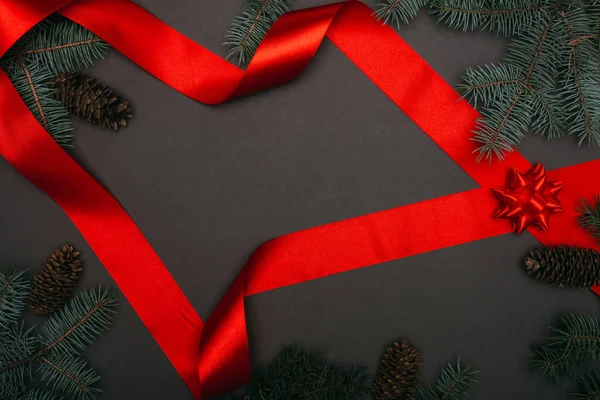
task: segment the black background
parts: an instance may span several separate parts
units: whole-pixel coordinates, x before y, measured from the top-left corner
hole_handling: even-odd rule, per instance
[[[114,51],[91,72],[129,97],[137,110],[132,125],[118,134],[75,123],[77,137],[72,155],[109,189],[132,216],[199,312],[205,319],[254,249],[264,241],[283,234],[337,220],[475,188],[475,184],[331,43],[326,41],[308,70],[290,85],[217,107],[199,105],[163,84]],[[408,338],[422,351],[425,381],[432,381],[444,363],[458,357],[480,370],[479,382],[468,399],[564,399],[573,385],[552,386],[525,368],[532,344],[544,341],[555,318],[568,311],[598,313],[598,300],[590,291],[562,290],[526,278],[518,262],[536,242],[527,232],[521,236],[506,235],[288,287],[246,299],[253,363],[267,362],[284,344],[299,343],[323,349],[334,362],[364,362],[374,373],[383,347],[399,337]],[[1,160],[0,165],[0,261],[35,269],[53,248],[70,241],[85,253],[85,271],[81,288],[100,283],[116,286],[88,246],[58,206]],[[103,373],[103,399],[192,399],[184,384],[122,295],[114,327],[87,353],[91,364]],[[436,24],[424,11],[412,25],[399,32],[450,84],[458,84],[463,68],[500,60],[507,42],[483,33],[458,33]],[[241,11],[241,1],[186,0],[182,1],[144,0],[139,3],[173,27],[222,56],[226,52],[220,43],[231,19]],[[599,157],[597,149],[578,149],[570,138],[550,143],[530,135],[519,149],[530,161],[540,161],[552,169]],[[301,0],[297,8],[323,4],[323,0]]]

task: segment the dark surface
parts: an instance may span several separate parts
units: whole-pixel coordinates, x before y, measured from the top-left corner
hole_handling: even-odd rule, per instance
[[[76,122],[76,150],[71,153],[118,198],[147,237],[203,318],[207,316],[254,248],[271,237],[333,221],[474,188],[476,184],[370,82],[347,58],[326,40],[310,68],[290,85],[226,105],[210,107],[195,103],[156,80],[114,51],[92,73],[130,97],[138,115],[129,128],[116,135]],[[253,362],[264,363],[285,344],[298,343],[322,348],[336,362],[363,362],[374,372],[383,347],[400,336],[408,338],[422,351],[425,381],[432,381],[443,364],[458,356],[480,369],[479,383],[468,399],[565,399],[570,385],[553,387],[525,368],[531,344],[543,341],[554,318],[567,311],[599,313],[598,300],[591,292],[555,289],[525,277],[518,261],[536,242],[529,234],[502,236],[305,283],[250,297],[247,306]],[[81,287],[114,283],[69,220],[53,202],[1,160],[0,260],[35,269],[54,247],[69,241],[84,252],[85,270]],[[88,353],[91,364],[104,373],[102,399],[191,399],[187,389],[124,298],[113,327]],[[436,24],[426,13],[400,33],[450,84],[457,84],[465,67],[500,60],[506,42],[486,34],[456,33]],[[223,56],[221,41],[231,19],[240,11],[241,1],[188,0],[184,1],[144,0],[140,3],[173,27]],[[530,136],[519,149],[529,160],[542,162],[551,169],[599,157],[598,149],[579,149],[568,139],[552,143]],[[301,1],[301,8],[323,3],[319,0]]]

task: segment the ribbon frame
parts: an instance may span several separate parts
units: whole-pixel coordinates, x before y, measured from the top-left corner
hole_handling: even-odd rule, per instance
[[[468,140],[479,114],[388,26],[383,26],[374,19],[370,8],[355,0],[287,13],[276,22],[261,44],[246,71],[239,69],[176,31],[129,0],[0,0],[0,57],[31,28],[52,13],[57,12],[91,30],[137,64],[173,88],[202,103],[215,104],[286,83],[306,68],[324,37],[328,38],[478,184],[480,188],[325,225],[273,239],[256,250],[207,321],[203,322],[141,232],[117,201],[61,148],[45,132],[23,102],[4,72],[0,70],[0,154],[17,170],[54,200],[76,225],[196,398],[207,398],[222,394],[248,381],[251,371],[243,297],[280,287],[510,232],[510,223],[491,218],[496,202],[489,188],[501,185],[510,167],[527,170],[532,165],[517,152],[510,153],[504,163],[477,164]],[[576,210],[581,198],[590,198],[600,191],[600,180],[584,180],[582,176],[600,174],[600,159],[549,172],[548,178],[566,183],[560,198],[566,212],[553,217],[551,229],[545,233],[529,230],[541,243],[595,247],[594,241],[575,223]],[[117,246],[131,249],[125,254],[113,251]],[[402,235],[407,229],[412,233],[408,239]],[[308,257],[304,249],[312,248]]]

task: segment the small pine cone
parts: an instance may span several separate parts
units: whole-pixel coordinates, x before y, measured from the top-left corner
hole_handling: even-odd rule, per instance
[[[47,315],[56,311],[62,307],[70,297],[79,278],[79,274],[81,271],[81,261],[79,258],[80,253],[74,250],[73,246],[65,245],[61,249],[57,249],[46,261],[34,277],[34,284],[29,297],[29,307],[34,314],[39,315]]]
[[[524,264],[527,272],[535,278],[546,282],[555,284],[561,287],[567,287],[588,288],[592,286],[600,284],[600,254],[595,250],[577,247],[565,246],[549,246],[547,247],[540,247],[530,252],[530,257],[527,257]]]
[[[55,80],[58,89],[57,94],[57,99],[73,114],[79,119],[84,119],[94,125],[99,125],[104,128],[108,128],[116,130],[127,125],[127,120],[133,116],[133,112],[129,105],[128,101],[110,87],[104,85],[94,78],[85,74],[75,73],[70,73],[57,76]]]
[[[372,390],[375,400],[399,399],[408,400],[415,400],[422,363],[418,351],[407,343],[407,340],[400,343],[395,343],[391,346],[387,348],[380,363],[380,367],[374,382]]]

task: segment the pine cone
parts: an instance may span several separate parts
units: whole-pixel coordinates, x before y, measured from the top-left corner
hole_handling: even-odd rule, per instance
[[[47,315],[56,311],[62,307],[70,297],[79,278],[79,274],[81,271],[81,261],[79,258],[80,253],[74,250],[73,246],[65,245],[61,249],[57,249],[46,261],[34,277],[34,284],[29,297],[29,307],[34,314],[39,315]]]
[[[119,94],[109,87],[104,85],[94,78],[90,76],[78,73],[61,74],[54,79],[58,88],[57,99],[73,114],[79,119],[84,119],[94,125],[99,125],[104,128],[110,128],[116,130],[127,125],[127,120],[133,116],[132,110],[129,106],[129,102]]]
[[[585,248],[566,246],[551,246],[547,247],[540,247],[530,252],[530,257],[527,257],[524,264],[528,274],[537,279],[563,287],[571,287],[586,288],[600,284],[600,254],[594,250]]]
[[[372,390],[375,400],[399,399],[408,400],[412,400],[416,398],[416,394],[421,367],[422,363],[418,351],[407,343],[407,340],[400,343],[395,343],[391,346],[387,348],[381,361],[378,373],[375,379]]]

